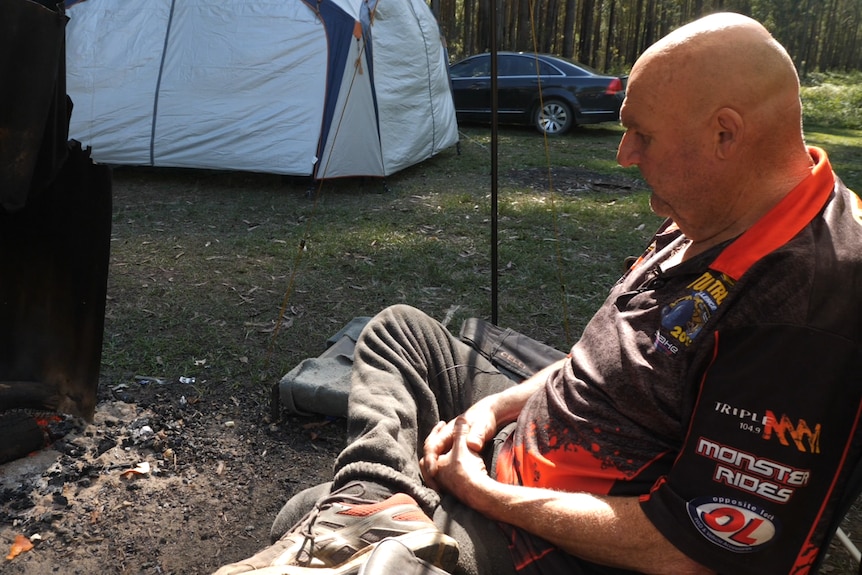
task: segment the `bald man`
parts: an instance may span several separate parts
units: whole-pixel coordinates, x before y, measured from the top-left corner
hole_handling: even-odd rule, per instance
[[[617,154],[621,166],[637,166],[652,189],[652,210],[667,218],[637,262],[619,280],[570,352],[517,386],[480,355],[421,312],[403,305],[385,309],[368,324],[357,343],[348,417],[348,443],[336,462],[333,481],[291,498],[273,525],[274,544],[255,556],[222,568],[221,574],[467,573],[471,574],[806,573],[815,570],[840,517],[859,490],[853,472],[862,460],[862,438],[857,431],[862,401],[862,203],[832,172],[826,153],[803,143],[798,77],[786,52],[757,21],[735,14],[715,14],[678,29],[647,50],[633,67],[620,117],[626,129]]]

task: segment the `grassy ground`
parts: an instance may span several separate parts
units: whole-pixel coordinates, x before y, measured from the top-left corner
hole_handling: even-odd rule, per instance
[[[104,383],[126,382],[138,374],[166,378],[193,377],[202,389],[224,386],[260,393],[305,356],[318,355],[328,337],[355,316],[371,315],[384,306],[399,302],[414,304],[457,327],[465,316],[490,316],[490,206],[489,139],[485,128],[466,128],[459,155],[454,148],[382,182],[336,181],[317,186],[266,175],[167,170],[116,169],[111,273],[103,361]],[[533,131],[506,130],[500,140],[500,281],[499,296],[500,322],[563,347],[575,336],[606,286],[619,274],[622,258],[638,249],[656,223],[634,173],[623,175],[630,189],[572,189],[551,192],[547,182],[547,155],[553,165],[619,174],[612,162],[618,134],[614,128],[591,130],[545,145]],[[569,320],[559,317],[563,302],[569,307]]]
[[[490,139],[486,127],[464,127],[460,146],[382,181],[343,180],[316,185],[269,175],[123,168],[116,170],[111,266],[102,371],[104,385],[128,382],[141,375],[172,379],[191,376],[202,393],[218,389],[253,394],[266,404],[269,387],[303,358],[321,353],[325,340],[355,316],[370,315],[390,303],[410,303],[457,328],[466,316],[491,317],[490,200]],[[566,137],[546,142],[530,129],[503,129],[499,142],[499,257],[498,322],[565,349],[575,339],[608,287],[620,274],[624,257],[637,254],[659,221],[648,209],[648,195],[635,170],[622,170],[613,159],[621,128],[609,125],[579,130]],[[854,189],[862,189],[862,132],[830,128],[808,131],[809,143],[826,147],[836,169]]]

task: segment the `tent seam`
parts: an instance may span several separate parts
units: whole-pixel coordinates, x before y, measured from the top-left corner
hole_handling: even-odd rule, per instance
[[[432,144],[431,155],[435,155],[437,148],[436,119],[436,113],[433,95],[433,89],[430,72],[426,75],[427,81],[427,91],[430,107],[430,114],[432,125]],[[425,34],[420,34],[423,44],[426,63],[426,70],[431,70],[431,64],[428,52],[429,48]],[[414,5],[410,2],[409,6],[419,29],[423,29],[421,20],[416,12]],[[436,24],[436,14],[432,14]]]
[[[162,79],[163,75],[168,45],[175,8],[175,4],[176,0],[171,0],[171,5],[169,13],[162,53],[159,66],[154,96],[149,150],[150,154],[150,165],[155,167],[154,150],[154,146],[160,89]]]

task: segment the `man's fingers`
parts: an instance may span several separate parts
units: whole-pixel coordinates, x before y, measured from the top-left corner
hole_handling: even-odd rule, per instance
[[[427,457],[423,457],[419,462],[421,475],[424,482],[430,489],[438,490],[438,485],[434,477],[437,471],[436,462],[436,458],[433,467]]]
[[[445,435],[441,435],[441,431],[445,428],[447,422],[439,421],[432,429],[425,439],[423,449],[424,453],[423,454],[426,458],[430,455],[438,455],[444,451],[442,446],[445,439]]]
[[[425,440],[423,450],[423,456],[420,460],[420,469],[426,484],[433,487],[433,478],[437,471],[437,459],[442,451],[440,446],[441,442],[440,433],[447,423],[443,421],[439,421],[433,428]]]
[[[464,416],[470,424],[470,429],[467,439],[467,445],[473,451],[478,453],[482,451],[486,443],[493,435],[496,428],[496,418],[488,404],[480,402],[475,405],[465,412]]]
[[[466,444],[471,451],[479,452],[483,449],[486,439],[482,427],[470,426],[468,431],[465,434],[465,438]]]
[[[444,458],[443,462],[444,467],[450,463],[458,461],[462,454],[473,454],[469,442],[471,427],[469,419],[463,416],[459,416],[449,423],[442,422],[437,423],[429,434],[424,443],[424,456],[419,460],[420,471],[426,485],[438,491],[441,484],[437,477],[440,467],[440,457]]]
[[[471,428],[469,421],[464,416],[459,416],[454,420],[453,429],[453,441],[452,450],[454,451],[463,447],[469,448],[468,439]]]

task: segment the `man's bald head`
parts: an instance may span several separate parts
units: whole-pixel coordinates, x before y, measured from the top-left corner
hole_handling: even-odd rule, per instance
[[[760,23],[748,17],[732,13],[721,13],[708,16],[677,29],[654,44],[641,56],[632,71],[633,81],[640,75],[649,81],[650,88],[666,95],[661,100],[672,104],[680,118],[689,120],[707,116],[722,107],[732,108],[745,117],[750,128],[764,134],[748,134],[759,138],[768,135],[786,137],[787,131],[801,133],[801,106],[799,100],[799,80],[793,63],[785,50]]]
[[[626,130],[616,157],[622,166],[637,165],[653,192],[650,205],[657,214],[672,218],[700,250],[744,231],[810,173],[812,161],[805,145],[802,130],[798,75],[786,51],[759,22],[738,14],[722,13],[708,16],[678,29],[654,44],[640,57],[631,71],[620,118]]]

